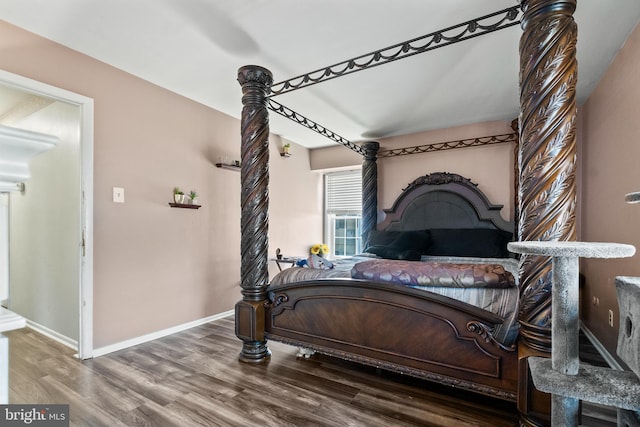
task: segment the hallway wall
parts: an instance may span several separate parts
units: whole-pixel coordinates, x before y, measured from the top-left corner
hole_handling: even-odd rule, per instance
[[[26,318],[59,334],[77,343],[79,332],[79,280],[81,231],[80,220],[80,174],[79,107],[59,102],[55,102],[12,126],[57,136],[61,139],[56,147],[32,159],[30,166],[31,177],[26,183],[26,190],[23,194],[16,192],[10,194],[9,211],[10,309]]]

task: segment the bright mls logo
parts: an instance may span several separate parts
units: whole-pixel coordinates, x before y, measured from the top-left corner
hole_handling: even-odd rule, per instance
[[[0,425],[9,427],[14,426],[62,427],[69,427],[69,405],[13,405],[0,405]]]

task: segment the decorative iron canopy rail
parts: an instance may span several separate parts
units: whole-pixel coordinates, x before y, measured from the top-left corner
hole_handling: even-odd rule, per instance
[[[378,151],[378,158],[400,156],[405,155],[448,150],[453,149],[488,145],[509,142],[518,142],[518,133],[511,133],[509,134],[505,134],[482,137],[437,143],[429,144],[418,146],[401,148],[382,151]]]
[[[366,154],[363,148],[330,130],[283,105],[278,103],[272,99],[268,99],[267,108],[287,118],[300,124],[305,127],[338,143],[362,155]]]
[[[475,138],[451,141],[380,151],[376,154],[378,158],[391,157],[423,153],[469,147],[490,145],[494,144],[518,141],[518,133],[509,133]],[[277,102],[272,99],[267,99],[267,106],[268,109],[298,123],[303,126],[340,144],[363,156],[365,155],[365,150],[362,146],[350,141],[321,125]]]
[[[271,85],[271,97],[289,92],[359,71],[388,63],[486,34],[519,24],[520,6],[515,6],[487,15],[416,38],[384,48],[320,69]],[[482,24],[487,20],[492,20],[492,23]],[[497,19],[493,23],[493,18]]]

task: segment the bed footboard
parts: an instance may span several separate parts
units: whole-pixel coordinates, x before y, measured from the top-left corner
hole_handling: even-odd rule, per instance
[[[326,354],[362,363],[511,401],[516,401],[517,377],[517,350],[503,346],[492,337],[492,329],[503,321],[500,317],[471,305],[442,296],[386,283],[333,279],[298,283],[279,287],[271,293],[270,301],[265,308],[265,338],[313,349]]]

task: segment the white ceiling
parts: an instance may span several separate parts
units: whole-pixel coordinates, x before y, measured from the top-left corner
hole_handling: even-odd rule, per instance
[[[235,117],[241,117],[241,89],[236,81],[238,67],[255,63],[271,70],[277,82],[387,46],[519,4],[514,0],[319,0],[312,1],[283,0],[0,0],[0,18]],[[276,100],[352,141],[358,141],[491,120],[512,120],[518,113],[518,43],[522,31],[518,25],[500,31],[280,96]],[[640,0],[579,0],[575,18],[578,23],[578,103],[584,102],[640,18]],[[272,113],[271,131],[310,148],[334,143]]]

